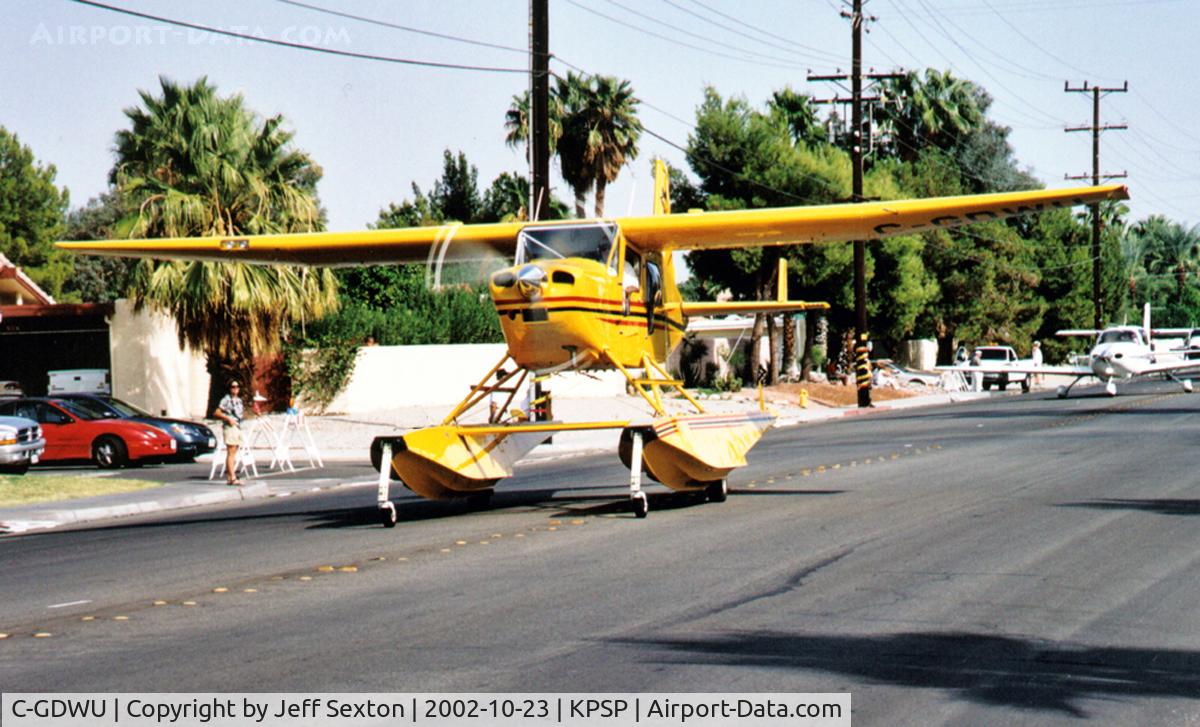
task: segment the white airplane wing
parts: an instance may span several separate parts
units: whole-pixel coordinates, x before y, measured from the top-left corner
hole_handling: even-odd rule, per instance
[[[1167,361],[1161,361],[1148,364],[1139,374],[1169,373],[1178,372],[1189,370],[1200,371],[1200,360],[1193,360],[1174,359]]]
[[[964,365],[960,366],[940,366],[935,369],[941,371],[957,371],[965,373],[979,372],[984,373],[1005,373],[1061,375],[1084,376],[1093,375],[1093,371],[1089,366],[1069,365],[1044,365],[1040,366],[1026,365],[983,365],[977,366]],[[1195,363],[1200,367],[1200,360]]]

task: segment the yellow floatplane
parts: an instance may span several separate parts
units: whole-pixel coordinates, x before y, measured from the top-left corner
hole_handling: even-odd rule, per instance
[[[711,414],[665,371],[665,360],[684,338],[688,317],[824,309],[828,304],[787,300],[786,272],[781,264],[775,301],[684,302],[677,288],[672,252],[679,250],[744,248],[877,238],[1128,197],[1121,185],[867,203],[670,215],[666,167],[657,162],[654,211],[651,216],[546,222],[525,222],[255,236],[58,243],[63,248],[91,254],[269,264],[336,266],[425,262],[431,265],[503,255],[515,263],[490,275],[489,288],[507,344],[507,352],[439,425],[374,441],[371,458],[380,472],[378,504],[384,525],[394,526],[397,514],[389,495],[389,474],[425,498],[486,498],[531,449],[557,433],[589,429],[621,429],[619,455],[630,468],[630,503],[640,518],[649,510],[640,484],[643,473],[676,490],[702,492],[713,502],[726,499],[728,473],[746,464],[745,456],[775,419],[770,413]],[[525,420],[511,406],[530,381],[566,370],[619,370],[653,412],[645,421],[562,422]],[[662,396],[672,391],[686,399],[695,411],[684,416],[667,413]],[[498,398],[505,403],[491,407],[486,424],[462,424],[468,413]]]

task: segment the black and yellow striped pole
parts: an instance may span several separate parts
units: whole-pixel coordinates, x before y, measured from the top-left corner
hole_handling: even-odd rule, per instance
[[[856,357],[855,366],[856,374],[858,407],[871,407],[871,391],[872,375],[870,361],[870,351],[869,336],[865,331],[859,334],[859,342],[855,349]]]

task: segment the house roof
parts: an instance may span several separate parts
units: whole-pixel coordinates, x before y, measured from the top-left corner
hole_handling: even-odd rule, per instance
[[[18,267],[2,254],[0,254],[0,303],[11,301],[18,305],[55,305],[54,299],[42,289]]]

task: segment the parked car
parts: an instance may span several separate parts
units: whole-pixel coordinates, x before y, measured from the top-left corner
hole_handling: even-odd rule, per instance
[[[101,468],[116,468],[132,463],[140,464],[166,461],[176,456],[177,447],[176,440],[159,429],[131,420],[100,417],[70,402],[54,398],[23,398],[0,401],[0,415],[22,417],[36,421],[40,426],[46,442],[40,462],[92,461]]]
[[[46,441],[37,422],[26,418],[16,417],[0,416],[0,474],[24,474],[31,464],[37,463],[46,445]]]
[[[913,369],[896,363],[889,359],[878,359],[872,362],[874,367],[880,369],[888,376],[892,377],[901,385],[906,386],[914,384],[932,387],[937,386],[941,380],[940,374]]]
[[[185,420],[155,416],[121,400],[108,395],[99,394],[69,393],[57,395],[57,398],[74,403],[79,407],[104,418],[117,418],[131,420],[154,426],[176,439],[177,447],[177,461],[191,462],[197,456],[213,451],[216,447],[216,439],[212,430],[205,425]]]

